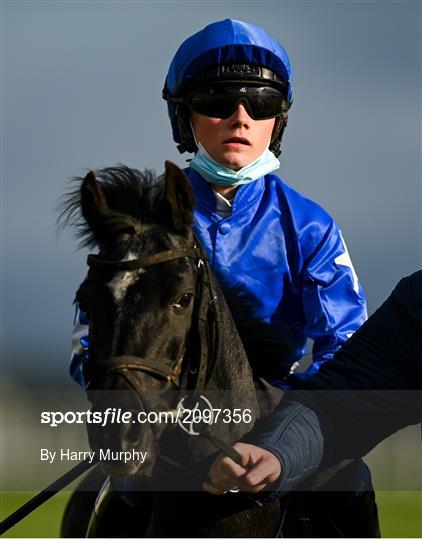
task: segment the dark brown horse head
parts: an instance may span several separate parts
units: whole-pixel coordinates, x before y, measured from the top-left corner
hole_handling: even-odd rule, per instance
[[[89,360],[86,371],[90,380],[89,393],[93,411],[104,413],[109,408],[107,425],[88,424],[89,441],[94,450],[110,450],[110,458],[104,461],[109,474],[125,475],[140,474],[150,475],[156,459],[161,432],[168,426],[162,423],[138,422],[138,415],[154,411],[169,411],[174,407],[191,324],[198,273],[198,260],[195,255],[192,227],[194,199],[190,184],[182,170],[166,161],[165,175],[161,178],[122,166],[89,173],[79,180],[78,190],[67,196],[64,214],[67,219],[79,216],[78,223],[83,246],[97,246],[99,253],[89,258],[89,273],[76,294],[76,300],[89,319]],[[135,456],[138,451],[149,452],[143,465],[136,459],[111,459],[124,451]],[[131,420],[124,422],[116,417],[119,411],[131,413]]]

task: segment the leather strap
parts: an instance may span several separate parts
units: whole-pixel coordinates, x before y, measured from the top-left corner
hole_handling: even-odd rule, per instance
[[[151,255],[143,256],[132,260],[120,261],[114,261],[100,258],[98,255],[89,254],[87,258],[87,266],[92,267],[113,270],[120,270],[131,271],[146,267],[181,258],[186,258],[199,259],[199,254],[197,248],[190,249],[168,250]]]

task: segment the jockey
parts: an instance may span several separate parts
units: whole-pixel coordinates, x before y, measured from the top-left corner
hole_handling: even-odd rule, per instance
[[[170,66],[163,91],[166,100],[174,138],[180,151],[195,153],[186,171],[196,195],[195,230],[210,257],[211,264],[223,289],[237,288],[247,297],[255,317],[289,331],[290,355],[282,357],[278,372],[270,377],[277,386],[288,388],[319,369],[367,318],[365,298],[340,230],[334,220],[322,208],[287,185],[274,173],[279,167],[280,146],[292,100],[292,75],[289,60],[285,49],[261,28],[248,23],[226,19],[209,25],[186,40],[179,48]],[[84,313],[77,312],[70,371],[73,378],[85,386],[83,366],[88,357],[87,321]],[[312,363],[306,372],[289,377],[290,369],[305,355],[307,338],[313,339]]]
[[[281,143],[293,97],[292,74],[289,59],[284,48],[261,28],[249,23],[228,19],[210,24],[183,42],[171,62],[162,95],[166,101],[174,139],[180,151],[194,154],[186,171],[196,197],[194,230],[206,250],[223,291],[237,290],[247,300],[253,316],[280,329],[289,341],[289,352],[280,356],[280,362],[271,362],[271,374],[264,373],[270,383],[284,389],[301,388],[301,381],[316,372],[362,324],[367,318],[365,298],[339,227],[330,215],[317,204],[294,190],[275,174],[280,165]],[[86,387],[83,365],[88,361],[88,328],[85,314],[77,309],[70,370],[73,378]],[[352,476],[362,492],[370,495],[369,509],[356,519],[368,524],[366,514],[375,516],[362,535],[375,536],[379,534],[369,472],[362,462],[364,484],[354,465]],[[292,373],[305,352],[308,338],[313,340],[312,363],[304,373]],[[217,493],[218,489],[209,485],[205,489]],[[221,462],[213,466],[223,470],[225,465]]]

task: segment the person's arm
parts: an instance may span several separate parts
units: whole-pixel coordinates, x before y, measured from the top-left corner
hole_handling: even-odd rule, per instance
[[[264,489],[279,492],[292,490],[303,480],[317,471],[323,455],[323,438],[316,413],[300,403],[283,400],[284,404],[283,408],[277,412],[258,420],[252,431],[244,436],[241,440],[233,445],[241,457],[241,465],[237,465],[230,458],[220,455],[213,463],[209,472],[210,481],[204,484],[204,489],[212,494],[220,495],[231,489],[238,488],[243,492],[256,493]]]
[[[295,488],[312,474],[352,458],[364,456],[384,439],[406,426],[422,422],[422,270],[411,276],[402,280],[387,300],[319,371],[304,381],[305,390],[290,390],[271,414],[257,421],[252,431],[242,438],[242,446],[234,445],[244,458],[252,454],[259,456],[261,452],[267,470],[259,469],[258,487],[279,491],[287,491]],[[255,487],[242,482],[242,477],[223,463],[214,477],[214,485],[233,486],[240,484],[245,491]],[[282,471],[269,483],[267,473]],[[254,465],[247,472],[247,478],[254,475]],[[282,466],[276,467],[275,459]]]
[[[307,337],[313,340],[312,363],[305,372],[294,375],[289,381],[293,387],[301,387],[301,381],[307,378],[317,371],[324,362],[331,359],[340,346],[360,327],[367,317],[366,303],[363,291],[353,266],[346,246],[340,231],[335,222],[331,219],[325,232],[320,231],[313,235],[313,240],[308,245],[304,254],[305,258],[302,273],[302,295],[303,311],[306,324],[304,329]]]
[[[246,436],[247,442],[273,452],[282,463],[283,474],[274,485],[275,489],[286,490],[291,489],[317,469],[323,469],[339,463],[344,460],[364,456],[383,440],[404,427],[422,422],[422,270],[401,281],[387,300],[319,371],[304,381],[305,390],[290,390],[269,416],[258,421],[251,433]]]

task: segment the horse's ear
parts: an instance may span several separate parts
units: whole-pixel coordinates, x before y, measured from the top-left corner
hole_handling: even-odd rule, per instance
[[[114,210],[109,207],[104,191],[101,186],[100,182],[97,181],[95,171],[91,171],[85,176],[80,189],[80,205],[82,215],[94,236],[97,243],[100,244],[108,239],[112,236],[127,234],[131,235],[135,233],[139,232],[141,226],[138,220],[129,215]]]
[[[98,223],[104,219],[105,214],[107,214],[109,210],[105,196],[101,187],[97,181],[95,171],[91,171],[85,176],[80,189],[80,201],[82,214],[87,223],[92,227],[95,227]]]
[[[193,212],[195,199],[192,188],[188,179],[183,171],[176,165],[169,161],[165,161],[165,199],[166,209],[169,214],[172,227],[179,232],[186,232],[192,226],[193,218]]]

